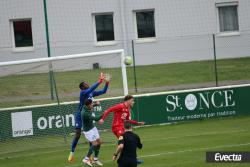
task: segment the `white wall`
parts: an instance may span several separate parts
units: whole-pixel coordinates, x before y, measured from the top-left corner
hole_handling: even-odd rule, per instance
[[[26,0],[24,4],[24,1],[14,0],[1,0],[0,3],[0,38],[0,61],[6,61],[26,59],[36,58],[43,57],[47,56],[45,38],[45,30],[44,21],[43,8],[42,1]],[[12,38],[11,28],[10,20],[15,19],[22,19],[25,18],[32,18],[32,29],[33,37],[34,51],[28,52],[14,52],[12,48],[13,43]]]
[[[153,1],[147,0],[127,0],[126,13],[130,13],[126,18],[129,39],[131,40],[136,37],[133,17],[131,10],[149,9],[155,9],[155,27],[157,40],[149,43],[139,43],[135,42],[136,63],[140,65],[147,64],[170,63],[183,61],[204,60],[213,59],[213,39],[212,34],[216,34],[219,33],[219,28],[215,4],[222,2],[236,2],[233,0],[168,0],[157,0]],[[216,36],[217,54],[217,58],[229,58],[250,56],[250,32],[250,1],[246,0],[239,0],[239,19],[240,31],[248,30],[248,33],[242,32],[237,36],[232,36],[222,37]]]
[[[202,60],[213,59],[212,36],[213,33],[218,33],[218,25],[215,4],[219,2],[229,2],[233,0],[124,0],[125,29],[127,42],[128,54],[132,54],[131,41],[136,38],[135,27],[135,22],[133,12],[134,10],[151,9],[155,9],[155,18],[156,40],[152,42],[139,43],[135,41],[136,62],[138,65],[149,64],[167,63],[183,61]],[[47,0],[48,19],[51,50],[51,55],[55,56],[98,51],[116,49],[124,47],[123,38],[123,34],[120,5],[120,0],[55,0],[51,1]],[[18,0],[1,0],[0,3],[0,61],[5,61],[26,59],[42,57],[47,57],[46,40],[43,7],[43,2],[31,0],[22,1]],[[250,35],[244,32],[250,29],[250,0],[238,0],[239,4],[239,19],[240,31],[244,31],[237,36],[216,37],[216,44],[218,45],[217,52],[219,58],[241,57],[250,56]],[[10,19],[32,18],[32,24],[34,51],[28,52],[13,52],[10,25]],[[93,20],[92,13],[104,13],[106,12],[113,12],[114,16],[115,44],[106,46],[97,46],[94,37]]]

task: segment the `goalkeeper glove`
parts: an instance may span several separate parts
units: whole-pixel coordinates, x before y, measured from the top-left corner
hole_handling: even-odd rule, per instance
[[[104,78],[104,74],[102,72],[100,75],[100,78],[98,82],[100,84],[103,82]]]

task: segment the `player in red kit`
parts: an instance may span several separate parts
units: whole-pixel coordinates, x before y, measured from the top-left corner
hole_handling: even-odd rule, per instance
[[[109,114],[109,113],[113,112],[114,114],[112,125],[112,130],[116,137],[118,138],[123,135],[125,131],[124,126],[124,121],[126,120],[130,122],[132,124],[140,125],[144,125],[144,122],[139,122],[130,119],[130,108],[133,107],[134,103],[134,97],[130,95],[126,95],[128,96],[125,96],[124,101],[123,103],[120,103],[116,105],[109,108],[105,111],[103,116],[99,122],[99,124],[103,124],[104,122],[104,121]]]
[[[105,111],[103,116],[99,122],[99,126],[100,125],[104,123],[104,121],[109,114],[109,113],[113,112],[114,113],[112,125],[112,130],[115,135],[117,138],[118,139],[122,137],[122,136],[125,132],[124,124],[125,120],[130,122],[132,124],[141,125],[139,126],[146,124],[143,122],[138,122],[134,120],[131,120],[130,115],[130,109],[133,107],[134,103],[134,97],[130,95],[128,95],[124,97],[124,102],[116,105],[109,108]],[[140,164],[144,161],[137,159],[137,164]]]

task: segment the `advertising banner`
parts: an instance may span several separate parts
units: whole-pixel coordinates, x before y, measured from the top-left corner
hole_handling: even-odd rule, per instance
[[[250,115],[250,85],[240,85],[242,86],[210,88],[180,91],[154,94],[136,95],[135,98],[135,103],[131,114],[133,119],[139,121],[145,121],[147,125],[184,121],[206,119],[229,116]],[[65,103],[60,105],[54,104],[39,106],[31,106],[15,109],[0,110],[0,139],[26,137],[50,135],[66,135],[74,131],[75,122],[74,117],[78,104],[77,102],[73,103]],[[96,109],[96,115],[102,114],[104,110],[123,101],[123,97],[119,97],[117,98],[103,99],[100,106]],[[111,129],[111,126],[113,114],[110,114],[108,118],[105,121],[104,125],[97,128],[101,129]]]
[[[250,105],[249,101],[250,97],[250,86],[244,87],[226,87],[210,89],[192,90],[181,91],[155,95],[138,97],[137,101],[137,109],[139,109],[140,120],[144,121],[148,124],[153,124],[173,122],[184,121],[199,119],[203,119],[227,116],[244,115],[250,114]]]

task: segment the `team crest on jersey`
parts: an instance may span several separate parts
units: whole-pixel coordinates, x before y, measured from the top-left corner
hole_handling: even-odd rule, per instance
[[[94,94],[90,93],[88,99],[92,100],[93,102],[94,100],[93,95]]]

